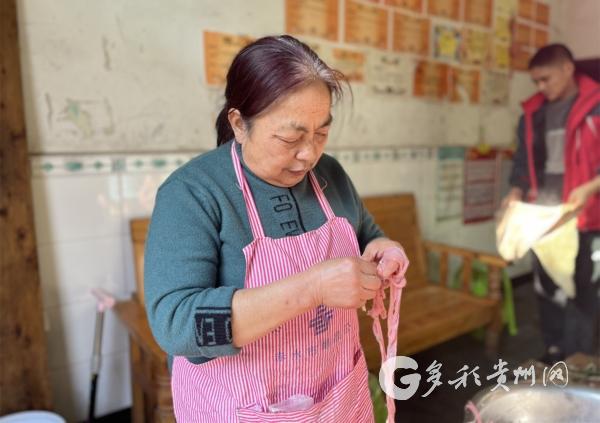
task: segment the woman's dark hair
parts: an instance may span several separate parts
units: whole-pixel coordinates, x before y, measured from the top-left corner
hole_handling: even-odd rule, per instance
[[[243,48],[235,57],[228,71],[225,92],[225,103],[216,121],[217,139],[217,146],[222,145],[235,136],[228,120],[228,112],[232,107],[238,110],[250,130],[253,117],[254,118],[279,99],[297,89],[316,81],[322,81],[328,88],[334,100],[339,100],[343,94],[342,84],[348,82],[342,73],[331,68],[308,46],[295,38],[288,35],[270,36],[261,38]]]

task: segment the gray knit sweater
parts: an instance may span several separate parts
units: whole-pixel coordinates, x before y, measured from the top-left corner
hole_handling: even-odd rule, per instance
[[[147,239],[145,252],[144,293],[148,318],[155,340],[169,355],[186,356],[192,363],[201,363],[220,356],[236,354],[239,350],[232,345],[231,322],[231,307],[233,292],[244,287],[245,261],[242,249],[253,240],[242,193],[238,187],[230,153],[231,142],[195,158],[171,174],[158,190]],[[325,216],[318,202],[308,178],[291,188],[276,187],[258,178],[242,163],[245,175],[254,197],[266,236],[274,238],[297,235],[316,229],[325,223]],[[338,162],[330,156],[323,154],[314,171],[335,214],[346,218],[355,229],[361,250],[372,240],[384,235],[364,207],[351,181]],[[237,144],[239,158],[242,152]]]

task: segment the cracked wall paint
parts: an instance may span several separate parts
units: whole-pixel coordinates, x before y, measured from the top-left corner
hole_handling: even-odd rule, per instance
[[[104,59],[104,66],[105,70],[110,71],[111,71],[111,59],[109,51],[109,42],[107,38],[106,37],[102,37],[102,47]]]
[[[52,99],[49,93],[45,93],[45,98],[47,109],[47,116],[46,114],[47,120],[47,124],[50,129],[52,129],[53,113]]]
[[[67,99],[65,107],[62,110],[59,120],[72,123],[80,132],[83,139],[90,138],[94,132],[92,125],[92,118],[90,113],[82,108],[80,102],[71,99]]]

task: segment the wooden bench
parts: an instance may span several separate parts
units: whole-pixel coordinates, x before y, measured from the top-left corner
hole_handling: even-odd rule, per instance
[[[497,256],[421,240],[414,195],[410,194],[364,198],[366,206],[389,238],[397,240],[403,245],[411,262],[407,275],[408,285],[403,292],[398,339],[398,355],[413,354],[480,327],[487,326],[486,346],[491,350],[495,350],[502,324],[500,304],[500,272],[507,263]],[[148,325],[144,308],[143,289],[144,248],[149,219],[141,218],[130,221],[135,262],[137,290],[131,300],[118,303],[115,308],[117,314],[129,332],[131,353],[131,369],[133,402],[132,422],[174,422],[166,355],[155,342]],[[427,281],[426,250],[440,254],[440,280],[447,280],[449,256],[453,254],[463,258],[462,290],[455,290]],[[372,333],[372,319],[359,310],[361,340],[370,371],[377,374],[381,363],[379,349]],[[479,260],[489,266],[490,293],[488,298],[477,298],[469,293],[471,261]],[[384,334],[387,329],[383,321]]]
[[[143,287],[144,249],[149,222],[149,218],[141,218],[130,221],[131,236],[133,247],[137,290],[129,301],[117,302],[114,309],[119,319],[128,331],[130,344],[130,356],[132,396],[132,423],[174,423],[175,419],[173,411],[170,381],[170,376],[167,365],[167,355],[159,346],[154,339],[149,326],[144,306]]]
[[[410,265],[407,274],[407,285],[402,294],[398,335],[398,355],[409,355],[419,352],[480,327],[486,326],[486,349],[491,353],[496,351],[500,333],[502,328],[500,283],[502,270],[508,263],[498,256],[477,251],[426,241],[421,238],[415,199],[412,194],[399,194],[395,195],[364,198],[364,203],[378,224],[389,238],[399,241],[403,246],[410,261]],[[448,281],[449,259],[451,255],[459,256],[463,263],[460,289],[452,289],[443,284],[429,282],[427,275],[427,253],[437,254],[439,259],[439,281]],[[361,342],[365,351],[369,370],[378,374],[381,361],[379,348],[372,333],[372,319],[360,310]],[[480,298],[470,294],[471,264],[475,259],[488,266],[489,294],[487,298]],[[383,323],[383,334],[388,331]]]

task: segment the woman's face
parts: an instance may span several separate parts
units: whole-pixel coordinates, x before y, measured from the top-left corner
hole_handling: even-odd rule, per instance
[[[274,104],[253,120],[252,127],[247,132],[238,110],[232,109],[228,115],[237,140],[242,146],[242,153],[244,161],[251,171],[265,181],[273,185],[283,187],[291,187],[299,183],[316,164],[323,152],[328,137],[328,133],[332,118],[330,113],[331,105],[331,95],[326,85],[321,82],[315,82],[290,94]]]

